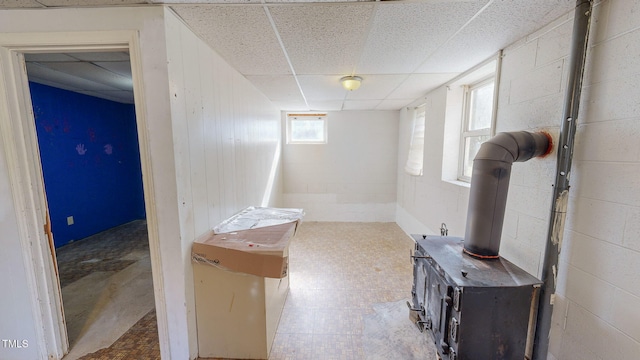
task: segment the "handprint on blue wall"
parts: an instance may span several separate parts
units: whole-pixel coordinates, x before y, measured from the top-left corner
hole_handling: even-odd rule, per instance
[[[77,151],[79,155],[86,155],[84,154],[88,151],[85,148],[84,144],[78,144],[76,147],[76,151]]]

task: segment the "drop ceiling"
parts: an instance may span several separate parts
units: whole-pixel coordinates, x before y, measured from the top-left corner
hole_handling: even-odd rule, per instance
[[[91,52],[89,53],[51,53],[25,54],[28,77],[30,81],[80,93],[119,102],[132,104],[134,102],[130,62],[128,52]]]
[[[107,6],[150,4],[166,4],[201,38],[283,110],[397,110],[493,55],[499,50],[573,10],[574,0],[449,0],[395,1],[335,1],[185,0],[13,0],[10,4],[0,3],[0,7],[58,7]],[[341,89],[339,78],[351,74],[363,77],[361,89],[351,92]],[[96,66],[111,70],[95,62]],[[71,63],[66,70],[74,69]]]

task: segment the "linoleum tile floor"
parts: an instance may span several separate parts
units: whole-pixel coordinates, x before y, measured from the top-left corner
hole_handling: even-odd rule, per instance
[[[56,253],[70,350],[63,360],[88,359],[159,359],[159,348],[155,315],[153,289],[146,222],[141,219],[99,233],[56,249]]]
[[[269,360],[407,359],[436,359],[434,346],[426,333],[421,333],[409,319],[406,301],[410,299],[412,280],[412,267],[410,257],[414,242],[394,223],[302,222],[290,245],[289,254],[290,288],[271,351]],[[81,359],[160,359],[155,313],[151,311],[109,347],[87,355]]]

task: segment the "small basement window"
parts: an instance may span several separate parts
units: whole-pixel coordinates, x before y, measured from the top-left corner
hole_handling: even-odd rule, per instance
[[[289,113],[287,117],[286,127],[287,131],[287,144],[322,144],[327,143],[327,113]]]

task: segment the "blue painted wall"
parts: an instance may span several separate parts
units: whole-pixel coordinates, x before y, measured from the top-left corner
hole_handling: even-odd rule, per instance
[[[47,197],[56,248],[115,226],[145,217],[141,169],[134,106],[110,101],[30,82],[31,93]],[[74,225],[67,225],[67,216],[74,216]]]

